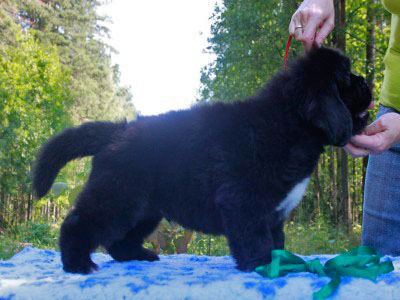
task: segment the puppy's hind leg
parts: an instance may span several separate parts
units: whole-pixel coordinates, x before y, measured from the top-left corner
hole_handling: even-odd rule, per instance
[[[93,270],[97,270],[97,265],[91,260],[90,255],[97,247],[98,243],[95,239],[95,233],[92,221],[88,217],[81,213],[76,208],[68,214],[61,227],[59,245],[60,243],[61,256],[63,267],[66,272],[87,274],[92,272]]]
[[[106,248],[108,252],[115,260],[120,261],[141,260],[150,261],[154,261],[159,260],[157,254],[152,251],[147,249],[142,246],[145,238],[153,232],[159,223],[162,217],[154,217],[139,221],[134,228],[129,231],[122,240],[117,241],[112,244]]]

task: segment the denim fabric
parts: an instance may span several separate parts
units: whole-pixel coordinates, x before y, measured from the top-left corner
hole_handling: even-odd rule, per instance
[[[362,234],[362,244],[373,246],[383,255],[387,255],[400,256],[400,144],[397,144],[380,155],[370,155],[367,169],[364,199],[363,219]],[[381,105],[378,112],[377,119],[384,114],[397,111],[391,108]]]

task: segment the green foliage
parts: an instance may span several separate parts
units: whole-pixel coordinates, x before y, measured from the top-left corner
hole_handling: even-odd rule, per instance
[[[8,223],[17,223],[27,219],[56,220],[65,214],[77,193],[77,187],[83,185],[90,168],[87,160],[72,163],[62,170],[56,181],[67,183],[67,189],[59,195],[52,193],[33,204],[30,175],[35,155],[40,145],[49,137],[68,126],[81,123],[88,120],[134,118],[135,111],[131,101],[132,95],[129,88],[120,86],[118,65],[112,65],[111,58],[112,48],[104,43],[102,37],[108,34],[106,18],[98,15],[97,10],[102,1],[81,1],[69,0],[53,1],[8,0],[0,2],[0,228]]]
[[[162,220],[157,228],[146,240],[145,246],[153,250],[157,253],[166,254],[183,253],[187,253],[188,245],[192,238],[193,233],[189,230],[187,230],[177,224],[173,222],[169,222],[165,219]]]
[[[71,75],[69,86],[74,105],[70,107],[69,113],[75,123],[80,123],[86,120],[134,118],[135,110],[131,101],[132,95],[129,87],[123,87],[119,85],[119,75],[118,65],[111,65],[111,54],[115,50],[104,42],[103,37],[108,36],[109,31],[106,25],[109,20],[104,16],[100,16],[97,12],[98,7],[102,4],[102,1],[94,1],[56,0],[41,1],[21,0],[23,1],[9,0],[5,3],[0,3],[0,37],[5,37],[0,40],[0,44],[9,45],[14,44],[14,40],[10,35],[21,27],[30,32],[39,40],[45,44],[57,46],[59,58],[62,65],[70,70]]]
[[[11,1],[5,1],[0,2],[0,45],[15,45],[15,37],[20,30],[20,27],[13,21],[12,15],[15,11]]]
[[[57,226],[52,227],[52,226],[46,223],[36,223],[28,222],[10,228],[8,232],[10,236],[13,236],[15,240],[17,240],[23,243],[31,244],[32,246],[42,248],[53,249],[57,248],[58,235],[59,231]]]
[[[111,62],[111,53],[115,50],[104,42],[103,37],[108,35],[109,31],[106,26],[107,18],[98,14],[97,9],[102,3],[101,1],[47,0],[44,4],[37,1],[24,0],[15,3],[15,7],[19,8],[26,17],[22,19],[26,27],[35,29],[35,36],[45,43],[58,46],[61,63],[71,69],[72,74],[70,87],[73,94],[74,104],[71,108],[70,113],[75,123],[80,123],[85,120],[114,119],[119,119],[124,117],[132,119],[134,115],[134,110],[131,100],[131,94],[129,88],[119,86],[119,77],[118,66],[113,66]]]
[[[51,135],[70,123],[69,118],[66,112],[71,104],[71,96],[69,90],[70,74],[67,69],[63,68],[58,58],[57,48],[53,46],[46,46],[39,42],[29,33],[19,33],[15,37],[15,45],[4,45],[0,47],[0,102],[0,180],[1,188],[0,209],[5,209],[5,195],[20,197],[29,192],[30,186],[30,176],[31,166],[39,146]]]
[[[301,255],[320,254],[337,254],[359,246],[361,241],[361,227],[357,224],[349,235],[345,228],[338,228],[320,218],[315,222],[304,223],[291,221],[286,224],[284,229],[285,233],[285,249]],[[187,249],[188,254],[204,255],[221,256],[230,255],[228,244],[225,236],[215,236],[203,234],[195,231]],[[166,250],[158,253],[169,254],[177,253],[172,242]],[[174,228],[178,231],[183,232],[183,228]],[[147,245],[152,249],[157,251],[156,247]],[[168,244],[168,238],[164,243]]]
[[[191,254],[214,256],[224,256],[230,254],[229,249],[226,238],[223,236],[217,236],[207,235],[200,233],[196,232],[193,239],[189,245],[188,249],[188,253]]]
[[[288,222],[285,226],[285,249],[292,252],[302,255],[319,254],[337,254],[359,246],[361,241],[361,227],[357,224],[349,235],[345,228],[338,229],[333,225],[326,222],[321,217],[317,222],[305,223]],[[195,232],[194,237],[190,243],[188,249],[189,254],[222,256],[230,255],[229,248],[225,237],[221,236],[216,237]]]
[[[18,252],[23,248],[18,241],[16,241],[14,237],[4,234],[0,234],[0,259],[7,259],[11,257]]]
[[[337,254],[359,246],[361,242],[361,230],[360,226],[356,226],[352,232],[348,234],[345,228],[337,228],[331,224],[327,223],[323,219],[319,219],[315,224],[314,222],[303,224],[305,223],[300,223],[290,222],[285,225],[285,232],[286,236],[285,245],[285,249],[292,252],[303,255],[320,254]]]
[[[211,30],[212,36],[209,40],[208,50],[216,55],[216,62],[203,68],[201,79],[202,86],[200,101],[207,101],[214,100],[229,101],[250,96],[260,89],[271,75],[282,66],[286,43],[288,36],[288,26],[291,15],[295,10],[297,1],[292,0],[288,1],[273,0],[269,1],[257,0],[237,1],[225,0],[221,7],[217,6],[212,17],[212,25]],[[290,53],[291,57],[303,51],[294,43]]]
[[[43,223],[38,223],[26,222],[10,228],[0,234],[0,259],[5,259],[9,258],[26,246],[57,250],[58,248],[58,240],[59,230],[58,226],[53,226]]]
[[[61,170],[54,183],[50,192],[46,196],[35,202],[33,209],[35,217],[35,221],[39,220],[45,222],[57,222],[66,215],[70,208],[74,205],[76,198],[86,182],[87,181],[91,166],[90,167],[91,158],[84,158],[78,161],[71,161],[66,167]],[[49,212],[42,214],[43,210],[54,208],[56,206],[58,213],[55,215]]]
[[[349,236],[344,229],[336,230],[332,225],[320,220],[317,223],[305,224],[290,222],[285,226],[286,242],[286,250],[302,255],[319,254],[337,254],[356,247],[360,244],[360,226],[356,226]],[[59,229],[58,225],[49,225],[45,223],[37,223],[27,222],[11,228],[0,234],[0,259],[7,259],[22,249],[26,245],[42,248],[58,250],[58,241]],[[230,255],[229,248],[225,237],[221,236],[213,236],[195,232],[194,233],[185,253],[190,254],[220,256]],[[164,248],[160,248],[154,243],[154,239],[149,239],[145,246],[162,254],[184,253],[177,251],[175,244],[179,238],[184,236],[184,230],[179,226],[174,226],[175,233],[165,233],[163,244]]]
[[[372,88],[379,92],[383,79],[383,74],[384,66],[383,62],[389,40],[388,38],[390,34],[390,14],[385,10],[380,1],[354,0],[348,0],[346,3],[347,16],[346,14],[346,28],[344,29],[346,34],[346,53],[351,59],[353,71],[361,75],[366,76],[368,72],[366,63],[365,59],[366,55],[366,47],[368,42],[372,42],[372,46],[375,53],[374,64],[368,67],[373,67],[376,75],[376,79]],[[367,18],[367,10],[370,9],[375,18],[375,23],[369,24]],[[367,30],[370,25],[371,26],[376,36],[376,41],[372,41]],[[375,93],[375,100],[377,100],[377,93]]]
[[[24,143],[21,148],[26,145],[36,146],[35,142],[40,135],[47,136],[69,124],[68,117],[65,112],[71,104],[71,98],[68,86],[70,78],[69,72],[61,67],[58,57],[57,48],[45,46],[36,41],[29,33],[24,34],[18,33],[15,39],[17,46],[2,46],[0,50],[2,54],[0,58],[0,91],[2,100],[0,104],[1,138],[16,141],[15,136],[19,136]],[[31,135],[27,133],[34,130],[38,133]]]

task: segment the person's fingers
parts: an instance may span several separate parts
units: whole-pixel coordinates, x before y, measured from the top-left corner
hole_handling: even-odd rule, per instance
[[[292,16],[291,21],[289,25],[289,31],[290,35],[294,36],[295,34],[295,32],[296,28],[294,27],[298,26],[295,24],[300,24],[300,21],[296,13]]]
[[[308,22],[304,22],[306,25],[305,29],[304,27],[303,29],[304,31],[301,38],[299,39],[303,44],[305,48],[306,52],[310,51],[313,46],[315,41],[315,37],[321,21],[318,17],[313,17],[308,20]]]
[[[364,133],[367,135],[374,135],[385,130],[385,126],[384,126],[382,121],[380,118],[369,125],[364,129]]]
[[[301,4],[297,11],[293,14],[289,28],[291,35],[295,37],[298,41],[302,42],[306,52],[310,51],[315,46],[321,46],[324,40],[334,28],[334,17],[335,13],[334,11],[333,0],[304,0]],[[299,30],[298,26],[304,27]]]
[[[303,28],[299,26],[302,26],[300,25],[296,26],[296,27],[294,36],[296,40],[301,41],[303,36]]]
[[[293,36],[294,36],[296,40],[298,40],[302,38],[303,27],[300,19],[300,15],[299,13],[295,13],[292,17],[292,19],[289,26],[289,33]]]
[[[369,135],[363,134],[354,136],[351,140],[351,143],[356,146],[362,148],[367,149],[373,154],[377,154],[382,153],[385,149],[385,140],[384,133],[380,132],[373,135]]]
[[[301,34],[301,30],[299,30],[299,28],[296,29],[296,27],[302,26],[301,19],[300,10],[301,12],[304,7],[305,3],[304,1],[298,8],[297,10],[292,16],[289,27],[289,33],[294,36],[295,36],[295,31],[300,31],[300,32]]]
[[[289,31],[291,35],[295,37],[296,40],[300,40],[302,37],[303,30],[301,25],[295,25],[295,23],[291,23],[291,25]]]
[[[351,141],[352,143],[364,148],[366,148],[370,150],[372,154],[379,154],[383,152],[391,147],[400,141],[400,115],[396,113],[387,113],[371,124],[365,128],[363,134],[353,137]]]
[[[295,32],[295,26],[293,21],[293,17],[289,25],[289,34],[293,36],[294,36]]]
[[[371,153],[366,149],[364,149],[356,146],[351,143],[348,143],[347,145],[343,147],[345,151],[353,157],[356,158],[363,157],[368,155]]]
[[[322,23],[322,26],[319,31],[316,35],[315,42],[320,48],[323,42],[329,34],[334,28],[334,16],[330,16],[329,18]]]

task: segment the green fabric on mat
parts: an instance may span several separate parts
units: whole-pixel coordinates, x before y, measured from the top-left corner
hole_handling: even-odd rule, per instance
[[[257,267],[256,272],[265,277],[272,279],[284,276],[290,273],[303,272],[307,272],[314,273],[321,277],[330,277],[331,281],[313,294],[313,299],[325,299],[331,295],[337,289],[341,282],[341,276],[345,276],[363,278],[371,280],[376,280],[377,276],[394,271],[393,262],[389,259],[381,263],[380,261],[381,257],[374,248],[366,246],[360,246],[341,254],[327,261],[323,267],[319,259],[315,259],[306,261],[286,250],[273,250],[271,263],[263,266]]]

